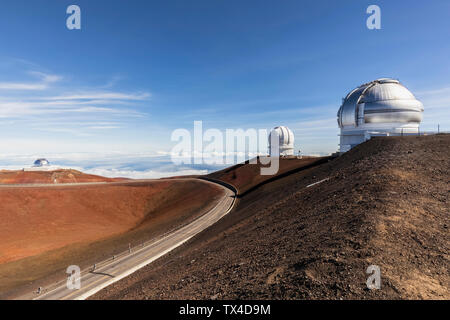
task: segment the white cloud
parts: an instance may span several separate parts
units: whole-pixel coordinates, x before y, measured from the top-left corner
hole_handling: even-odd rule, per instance
[[[432,89],[421,91],[415,93],[416,97],[424,104],[425,113],[427,109],[446,108],[450,109],[450,86],[443,87],[436,89]]]
[[[295,123],[295,128],[293,129],[294,133],[305,133],[313,131],[321,131],[333,129],[334,130],[338,130],[338,125],[336,119],[337,118],[328,118],[324,119],[316,119],[305,121]]]
[[[106,177],[122,177],[134,179],[157,179],[167,177],[179,176],[192,175],[201,175],[208,174],[208,170],[204,170],[186,169],[175,171],[168,171],[146,170],[142,171],[132,170],[106,169],[102,168],[88,169],[83,171],[82,168],[77,168],[81,171],[91,174],[98,175]]]
[[[0,90],[43,90],[47,88],[49,86],[45,83],[27,83],[7,82],[0,82]]]
[[[101,87],[103,88],[111,88],[115,86],[121,79],[122,81],[122,76],[115,75],[117,76],[113,76],[110,80],[108,80],[106,84]]]
[[[35,128],[35,130],[58,133],[68,133],[75,136],[81,137],[85,137],[92,136],[92,134],[90,134],[78,129],[62,128],[52,127],[49,127],[45,128]]]
[[[53,83],[62,80],[62,77],[58,75],[50,74],[45,73],[37,71],[30,71],[29,74],[33,75],[39,78],[45,83]]]
[[[438,123],[440,126],[440,130],[450,132],[450,119],[448,116],[450,113],[450,86],[446,85],[439,88],[434,88],[415,92],[415,96],[423,103],[424,109],[423,120],[421,124],[421,130],[426,131],[437,131]]]
[[[446,95],[450,94],[450,86],[445,86],[447,87],[443,87],[436,89],[431,89],[419,91],[415,92],[416,95],[424,96],[433,95],[437,95],[446,94]]]
[[[24,102],[0,102],[0,118],[18,118],[29,115],[61,114],[72,113],[111,113],[132,114],[137,112],[131,110],[119,109],[115,108],[91,106],[72,104],[59,108],[46,103]]]
[[[48,88],[50,84],[61,80],[63,78],[57,75],[48,74],[36,71],[31,71],[28,73],[41,79],[37,82],[0,82],[0,90],[22,90],[26,91],[31,90],[31,91],[38,90],[44,90]]]
[[[92,92],[86,91],[88,92],[79,92],[76,94],[70,94],[48,97],[42,99],[45,100],[102,100],[108,99],[112,100],[145,100],[151,97],[150,93],[143,92],[145,93],[131,93],[131,94],[116,92]]]
[[[184,165],[176,165],[171,162],[169,156],[162,157],[154,153],[142,153],[132,154],[116,152],[117,153],[81,153],[33,154],[0,154],[0,169],[5,170],[18,170],[31,167],[35,159],[43,157],[49,160],[53,169],[61,168],[68,169],[74,169],[86,173],[109,177],[122,177],[136,179],[157,179],[167,177],[189,175],[199,175],[206,174],[214,170],[220,169],[223,167],[191,167]]]
[[[63,76],[33,70],[24,73],[39,80],[33,81],[20,81],[0,82],[0,90],[9,90],[2,93],[0,100],[0,118],[26,121],[32,127],[40,126],[44,123],[52,123],[55,116],[60,116],[58,126],[53,128],[54,132],[65,133],[69,135],[80,136],[93,135],[82,131],[87,129],[100,130],[115,130],[124,126],[116,125],[90,126],[79,124],[79,128],[66,128],[58,129],[75,117],[84,117],[88,119],[94,115],[97,119],[117,121],[119,116],[121,122],[134,118],[143,118],[146,114],[136,110],[136,104],[149,99],[152,95],[147,92],[128,92],[109,90],[104,87],[100,89],[86,89],[72,88],[70,83],[63,82],[56,88],[52,88],[52,95],[45,95],[49,90],[51,85],[62,80]],[[27,94],[19,93],[15,90],[28,90]],[[114,82],[119,78],[113,78]]]
[[[108,125],[110,126],[103,125],[100,125],[96,126],[90,126],[87,128],[94,129],[102,129],[100,130],[107,129],[116,129],[121,128],[120,126],[116,126]]]

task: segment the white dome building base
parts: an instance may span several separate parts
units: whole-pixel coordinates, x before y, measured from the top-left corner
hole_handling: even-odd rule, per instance
[[[279,156],[294,156],[294,135],[292,131],[288,127],[282,126],[275,127],[270,133],[268,138],[269,142],[269,152],[270,156],[276,156],[276,151],[278,151]],[[273,150],[271,144],[272,136],[275,140],[277,136],[279,144],[278,146],[278,150]]]
[[[382,78],[362,85],[352,91],[345,97],[337,115],[338,124],[341,130],[340,137],[340,153],[345,152],[357,145],[369,139],[373,136],[382,136],[416,134],[419,132],[419,127],[423,114],[423,104],[415,98],[413,94],[398,81],[394,79]]]

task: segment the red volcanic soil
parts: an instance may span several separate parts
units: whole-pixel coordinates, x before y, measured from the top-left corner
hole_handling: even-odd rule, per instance
[[[218,171],[211,173],[205,177],[223,181],[233,185],[238,190],[238,194],[241,196],[257,187],[274,179],[278,179],[286,174],[292,173],[298,170],[304,170],[304,169],[326,161],[330,157],[304,157],[300,159],[293,157],[288,157],[284,158],[279,158],[279,169],[275,177],[272,175],[261,175],[261,168],[266,166],[259,163],[255,164],[249,164],[249,161]]]
[[[42,187],[0,186],[0,280],[0,292],[30,281],[41,278],[59,270],[65,270],[69,264],[87,265],[88,263],[101,261],[105,256],[109,257],[128,247],[128,243],[136,245],[190,221],[214,205],[223,193],[222,189],[212,184],[196,179],[161,180],[122,182],[95,185],[69,186],[62,185]]]
[[[0,226],[0,264],[37,254],[73,243],[83,241],[91,241],[129,230],[142,220],[149,211],[156,205],[155,201],[159,193],[170,186],[170,181],[158,181],[135,186],[126,185],[34,188],[0,188],[0,209],[2,222]]]
[[[64,183],[99,182],[109,182],[127,180],[122,178],[109,178],[83,173],[79,171],[71,169],[57,169],[59,170],[46,171],[42,171],[4,170],[0,170],[0,184],[34,184],[41,183],[45,184],[52,183]]]
[[[240,197],[236,208],[217,223],[160,259],[94,295],[91,299],[450,299],[450,277],[448,272],[450,245],[449,227],[450,163],[450,134],[442,135],[411,137],[378,137],[361,144],[343,155],[327,162],[286,176],[262,185]],[[365,284],[369,276],[366,272],[369,265],[378,265],[381,271],[381,290],[369,290]],[[325,179],[329,179],[313,186],[307,186]]]

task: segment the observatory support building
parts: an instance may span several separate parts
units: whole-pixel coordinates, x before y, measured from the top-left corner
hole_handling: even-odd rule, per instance
[[[397,80],[388,78],[382,78],[362,85],[348,93],[337,113],[337,121],[340,128],[340,153],[346,152],[357,145],[369,139],[373,136],[380,136],[417,134],[419,130],[419,125],[422,119],[423,113],[423,104],[415,98],[413,94]]]

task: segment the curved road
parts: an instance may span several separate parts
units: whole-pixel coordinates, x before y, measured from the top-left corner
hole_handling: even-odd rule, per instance
[[[69,290],[65,281],[48,291],[44,290],[41,294],[34,293],[22,297],[22,299],[49,300],[81,300],[85,299],[111,284],[120,280],[164,255],[187,241],[194,236],[215,223],[232,210],[235,202],[235,193],[231,190],[221,185],[202,180],[206,183],[210,183],[219,186],[224,189],[225,193],[216,206],[192,222],[144,246],[137,249],[133,248],[131,252],[102,263],[92,271],[81,273],[81,288],[77,290]],[[82,184],[70,184],[73,185],[84,185]],[[58,186],[65,186],[61,184]]]

